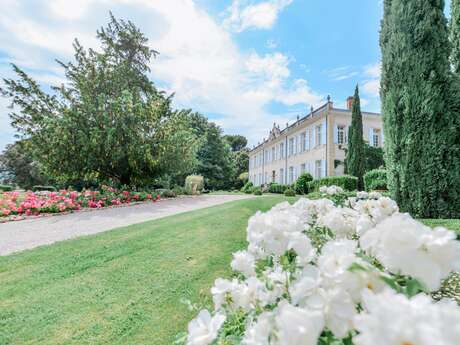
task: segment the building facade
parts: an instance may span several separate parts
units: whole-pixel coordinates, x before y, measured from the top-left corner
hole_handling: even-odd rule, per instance
[[[314,178],[343,175],[344,169],[345,150],[348,142],[348,130],[351,125],[351,112],[352,98],[347,99],[347,109],[334,108],[333,103],[328,96],[328,102],[304,117],[298,118],[296,122],[282,130],[274,124],[268,138],[251,150],[249,154],[249,180],[257,186],[274,182],[281,184],[291,184],[295,182],[298,176],[305,172],[309,172]],[[379,113],[362,112],[363,118],[363,130],[364,140],[374,147],[382,147],[384,142],[382,117]]]

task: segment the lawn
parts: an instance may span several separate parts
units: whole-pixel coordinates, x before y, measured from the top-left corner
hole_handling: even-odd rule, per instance
[[[286,199],[281,196],[269,196],[248,200],[238,201],[218,206],[119,229],[93,236],[67,241],[6,257],[0,257],[0,344],[171,344],[179,332],[186,330],[187,323],[197,314],[189,309],[184,301],[188,300],[199,306],[209,306],[211,302],[209,294],[210,288],[217,277],[230,276],[231,253],[246,247],[246,227],[248,218],[258,210],[265,210]],[[460,232],[460,220],[423,220],[429,226],[442,225]]]
[[[197,311],[190,311],[182,301],[187,299],[200,305],[210,305],[209,291],[215,279],[230,274],[231,253],[245,247],[245,231],[248,218],[259,209],[266,210],[286,198],[279,196],[270,196],[248,200],[238,201],[218,206],[119,229],[94,236],[68,241],[6,257],[0,257],[0,344],[171,344],[177,333],[186,329],[187,324],[195,315]]]

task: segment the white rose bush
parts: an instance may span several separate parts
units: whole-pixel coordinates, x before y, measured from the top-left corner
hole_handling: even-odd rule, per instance
[[[258,212],[249,219],[247,231],[248,246],[246,250],[234,253],[231,267],[235,273],[233,279],[217,279],[211,290],[214,306],[213,312],[202,310],[196,318],[189,323],[187,336],[182,339],[182,344],[193,345],[224,344],[265,345],[460,345],[460,305],[449,299],[434,299],[432,293],[439,290],[443,281],[454,271],[460,270],[460,243],[453,232],[443,228],[430,228],[400,212],[394,201],[377,193],[358,192],[357,196],[338,204],[326,198],[315,200],[302,198],[292,205],[286,202],[277,205],[267,212]],[[331,196],[342,193],[339,187],[331,186],[321,189],[320,194]]]

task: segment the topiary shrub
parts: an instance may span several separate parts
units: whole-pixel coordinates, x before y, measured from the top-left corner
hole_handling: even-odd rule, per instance
[[[248,194],[251,194],[253,191],[253,187],[254,187],[252,182],[250,181],[248,181],[243,187],[241,190],[241,192]]]
[[[203,176],[199,175],[190,175],[186,177],[185,182],[185,189],[187,193],[192,195],[201,193],[203,191],[204,185],[204,180]]]
[[[171,190],[177,195],[182,195],[187,194],[187,192],[185,188],[186,187],[178,186],[173,186],[175,187]]]
[[[245,173],[241,173],[238,177],[238,181],[239,179],[243,184],[243,185],[247,183],[249,179],[249,173],[247,172],[243,172]]]
[[[14,187],[13,189],[13,186],[7,185],[0,185],[0,191],[7,192],[13,191]]]
[[[347,191],[353,191],[357,190],[358,182],[358,178],[353,176],[344,175],[342,176],[335,176],[327,177],[315,180],[308,183],[309,192],[318,191],[320,186],[330,186],[335,185],[340,187]]]
[[[254,187],[253,189],[253,193],[254,195],[258,195],[259,196],[263,194],[262,191],[261,187]]]
[[[160,194],[161,197],[166,198],[172,198],[176,197],[176,193],[172,190],[168,189],[163,189]]]
[[[269,191],[270,193],[283,194],[288,187],[289,186],[279,184],[277,183],[271,183],[269,187]]]
[[[366,191],[377,190],[387,190],[387,171],[383,169],[375,169],[366,173],[363,178],[364,180],[365,189]]]
[[[307,173],[303,173],[297,180],[295,184],[295,190],[297,194],[308,194],[309,192],[309,182],[313,181],[313,178],[311,174]]]
[[[41,191],[48,191],[55,192],[57,190],[56,187],[52,186],[45,186],[37,185],[32,187],[32,191],[36,192]]]
[[[295,190],[290,189],[292,188],[287,188],[284,193],[285,196],[288,197],[294,197],[296,195],[294,191]]]

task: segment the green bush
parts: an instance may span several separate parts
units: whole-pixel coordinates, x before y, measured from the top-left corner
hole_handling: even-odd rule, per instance
[[[13,191],[14,187],[13,189],[13,186],[7,185],[0,185],[0,191],[6,192]]]
[[[335,176],[327,177],[315,180],[308,183],[308,188],[309,192],[318,191],[320,186],[329,186],[334,185],[338,186],[342,188],[346,191],[353,191],[357,190],[358,181],[357,177],[346,175],[341,176]]]
[[[309,187],[308,183],[314,180],[311,174],[307,173],[303,173],[297,180],[295,184],[295,190],[297,194],[308,194],[309,192],[308,186]]]
[[[247,183],[249,179],[249,173],[247,172],[243,172],[245,173],[241,173],[238,178],[243,184],[243,185]]]
[[[254,195],[258,195],[259,196],[263,194],[262,191],[261,187],[254,187],[253,189],[253,193]]]
[[[364,175],[364,183],[366,191],[377,190],[387,190],[387,171],[383,169],[375,169],[368,172]]]
[[[188,195],[189,194],[198,194],[202,192],[204,187],[204,180],[203,176],[199,175],[191,175],[186,177],[185,184],[185,189]]]
[[[48,191],[55,192],[57,190],[56,187],[52,186],[43,186],[37,185],[32,187],[32,191],[36,192],[43,191]]]
[[[254,188],[252,187],[254,187],[252,182],[250,181],[248,181],[243,187],[241,190],[241,192],[248,194],[251,194],[252,193]]]
[[[175,187],[171,190],[177,195],[183,195],[187,194],[187,192],[185,188],[186,187],[178,186],[173,186]]]
[[[172,190],[168,189],[157,189],[156,192],[159,193],[162,198],[172,198],[176,197],[176,193]]]
[[[269,187],[269,192],[272,193],[283,194],[286,190],[288,187],[289,186],[279,184],[277,183],[271,183]]]
[[[295,190],[290,189],[292,188],[287,188],[284,193],[285,196],[288,197],[294,197],[296,195],[294,191]]]

